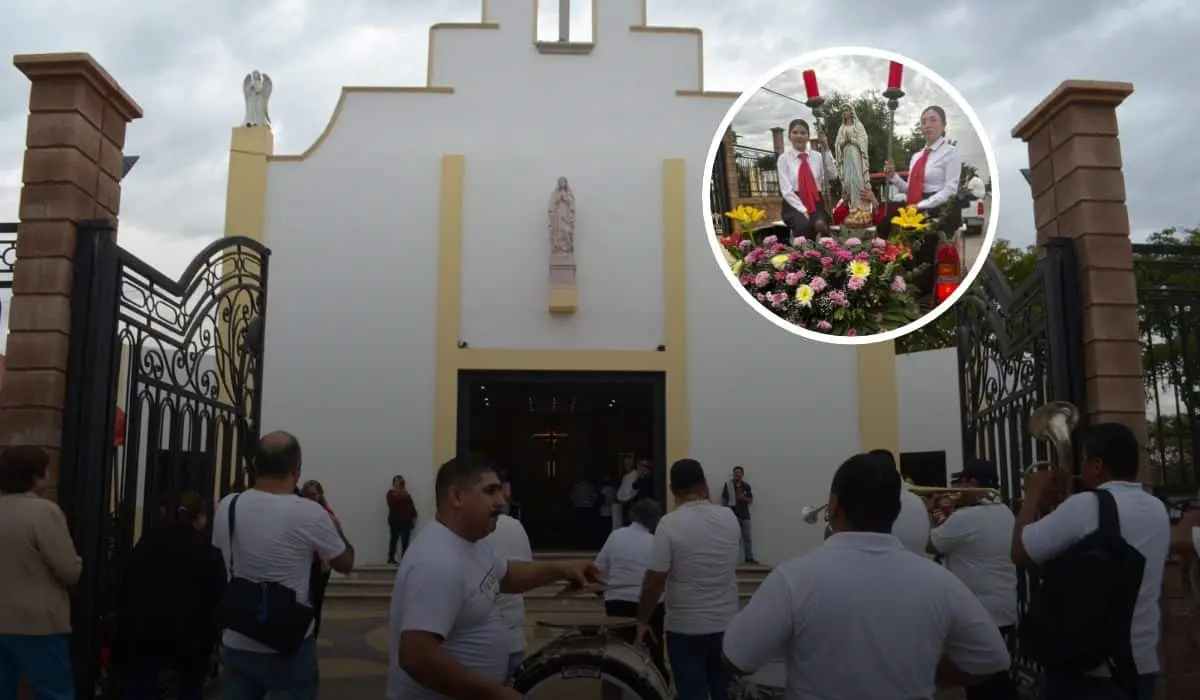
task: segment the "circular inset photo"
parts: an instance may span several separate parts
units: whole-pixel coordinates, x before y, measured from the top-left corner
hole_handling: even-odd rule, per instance
[[[887,51],[859,47],[822,50],[788,62],[762,77],[736,101],[715,134],[706,165],[706,220],[713,253],[729,282],[750,307],[778,326],[803,337],[827,343],[857,345],[894,340],[938,319],[965,293],[981,269],[993,240],[999,204],[999,184],[994,153],[977,115],[948,81],[916,61]]]

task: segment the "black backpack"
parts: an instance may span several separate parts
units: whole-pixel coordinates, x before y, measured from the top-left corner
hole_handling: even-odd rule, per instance
[[[1138,672],[1133,657],[1130,639],[1133,614],[1145,569],[1146,558],[1121,536],[1117,507],[1113,495],[1105,489],[1090,490],[1098,499],[1099,527],[1041,568],[1040,584],[1032,597],[1019,631],[1022,645],[1032,658],[1047,669],[1064,672],[1084,673],[1106,666],[1117,683],[1131,689],[1136,687]]]

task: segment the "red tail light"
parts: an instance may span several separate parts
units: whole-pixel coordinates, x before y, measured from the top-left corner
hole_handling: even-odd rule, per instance
[[[984,205],[983,201],[979,201],[977,205],[977,216],[982,217],[984,216]]]
[[[961,282],[962,271],[961,260],[957,246],[952,242],[943,241],[939,243],[935,251],[936,278],[935,283],[935,297],[936,303],[940,304],[948,299],[954,292]]]

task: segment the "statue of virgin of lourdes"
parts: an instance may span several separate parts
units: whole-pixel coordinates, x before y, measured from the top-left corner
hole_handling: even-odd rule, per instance
[[[566,177],[560,177],[556,187],[550,198],[548,210],[550,243],[552,255],[572,255],[574,246],[575,222],[575,198],[571,191]]]
[[[835,142],[835,150],[840,171],[839,176],[842,186],[844,202],[851,211],[858,209],[870,209],[871,205],[863,196],[870,188],[869,182],[868,137],[865,128],[857,118],[852,105],[846,104],[841,107],[842,120]]]

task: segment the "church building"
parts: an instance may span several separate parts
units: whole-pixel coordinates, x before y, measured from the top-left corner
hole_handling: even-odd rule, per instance
[[[424,523],[432,518],[436,466],[458,454],[486,457],[508,473],[536,550],[596,549],[577,529],[570,494],[576,483],[616,484],[623,466],[644,457],[655,465],[661,501],[669,508],[665,472],[672,461],[689,456],[704,464],[716,497],[734,465],[743,465],[756,497],[752,510],[758,559],[771,564],[818,544],[822,530],[799,521],[800,506],[825,501],[833,471],[848,455],[875,447],[898,451],[897,375],[892,343],[861,347],[827,346],[790,335],[759,316],[732,290],[711,250],[703,218],[708,185],[705,156],[736,93],[705,91],[700,30],[648,25],[646,0],[593,1],[593,41],[537,41],[538,0],[484,0],[480,22],[430,27],[427,82],[421,87],[345,87],[321,136],[301,154],[275,154],[269,124],[234,128],[225,232],[262,239],[272,250],[266,328],[263,427],[296,433],[304,448],[304,478],[320,479],[363,563],[383,563],[387,538],[385,495],[394,474],[404,475]]]

